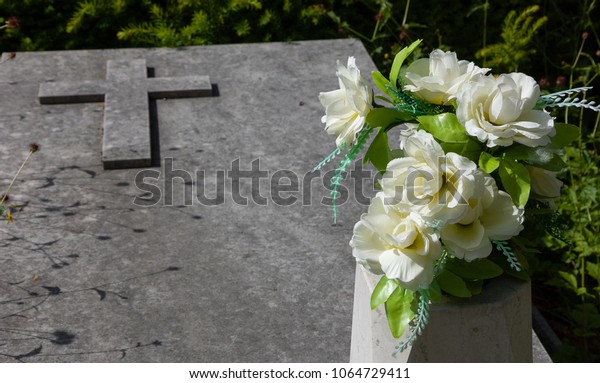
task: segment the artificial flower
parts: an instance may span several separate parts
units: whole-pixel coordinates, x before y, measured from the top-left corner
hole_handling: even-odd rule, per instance
[[[539,200],[550,200],[560,198],[560,192],[563,182],[557,179],[555,172],[549,171],[544,169],[531,166],[526,166],[530,177],[531,189],[535,198]]]
[[[338,77],[340,89],[327,92],[321,92],[319,96],[319,100],[326,110],[324,115],[321,121],[326,124],[325,130],[329,133],[337,136],[336,141],[337,146],[345,145],[350,146],[354,141],[357,135],[362,129],[365,124],[366,116],[372,109],[372,91],[369,86],[361,75],[359,70],[356,65],[354,57],[349,57],[347,67],[344,67],[338,60],[336,74]]]
[[[468,134],[475,137],[489,147],[504,146],[510,146],[515,142],[531,147],[543,146],[548,144],[555,131],[553,118],[546,111],[533,109],[540,95],[539,86],[533,78],[521,73],[511,73],[501,75],[496,78],[489,76],[482,77],[464,87],[458,96],[456,115],[458,119],[465,128]]]
[[[455,100],[457,94],[462,88],[466,84],[485,74],[490,70],[477,67],[474,63],[463,60],[458,60],[455,52],[446,52],[436,49],[430,55],[428,59],[419,59],[412,63],[406,70],[405,76],[407,83],[403,89],[413,92],[418,97],[433,104],[448,104]]]
[[[430,133],[422,130],[418,130],[404,141],[404,149],[405,157],[395,159],[389,162],[385,173],[381,181],[382,189],[387,199],[387,203],[393,205],[396,209],[407,212],[414,211],[431,221],[436,220],[447,222],[459,219],[465,212],[468,206],[468,201],[476,191],[476,184],[474,174],[477,169],[477,165],[465,157],[452,152],[446,154]]]
[[[441,233],[442,242],[455,257],[471,261],[489,256],[492,251],[492,240],[506,240],[519,234],[523,227],[523,210],[516,207],[508,194],[503,191],[498,190],[494,179],[480,170],[476,174],[477,181],[477,192],[468,202],[468,207],[464,215],[458,222],[449,224],[442,228]]]
[[[435,262],[441,255],[442,250],[438,235],[433,232],[419,215],[413,212],[404,214],[385,204],[385,196],[380,192],[373,199],[367,213],[362,215],[360,220],[354,227],[354,232],[350,245],[357,262],[376,274],[384,274],[390,279],[395,279],[407,289],[416,290],[420,288],[427,288],[433,279]]]

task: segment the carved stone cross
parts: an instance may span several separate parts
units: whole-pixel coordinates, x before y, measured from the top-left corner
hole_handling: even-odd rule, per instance
[[[144,167],[151,166],[150,116],[149,98],[180,98],[212,96],[213,92],[209,77],[203,76],[148,78],[146,62],[143,58],[132,60],[107,60],[107,69],[106,80],[66,81],[46,81],[40,85],[38,96],[40,104],[53,104],[99,102],[105,102],[103,138],[102,143],[102,161],[105,169]]]

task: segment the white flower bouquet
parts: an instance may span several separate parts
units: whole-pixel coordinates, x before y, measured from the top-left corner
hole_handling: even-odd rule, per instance
[[[379,72],[372,72],[374,82],[384,95],[375,96],[351,56],[346,67],[337,62],[340,89],[322,93],[319,97],[327,112],[322,119],[327,133],[335,135],[337,148],[313,169],[317,171],[337,155],[345,153],[331,181],[334,215],[336,220],[335,197],[346,168],[362,151],[370,136],[375,135],[364,152],[363,161],[371,163],[381,173],[380,190],[372,200],[368,210],[355,225],[350,245],[357,262],[372,272],[382,276],[371,297],[371,309],[384,304],[392,335],[398,339],[408,328],[411,334],[396,347],[396,353],[411,345],[427,323],[429,305],[441,299],[442,293],[466,298],[481,292],[485,281],[505,273],[526,279],[526,259],[512,248],[510,240],[522,232],[525,209],[552,209],[552,200],[560,196],[561,183],[555,174],[566,166],[560,155],[563,148],[579,136],[577,126],[556,122],[546,109],[551,107],[574,106],[600,110],[595,103],[571,97],[590,88],[579,88],[542,96],[536,80],[522,73],[512,73],[495,76],[471,62],[458,60],[455,53],[434,50],[428,58],[419,59],[404,67],[403,63],[421,41],[417,41],[397,54],[388,80]],[[400,141],[398,147],[389,147],[388,132],[392,129],[400,129]],[[375,104],[374,99],[388,103],[386,107]]]

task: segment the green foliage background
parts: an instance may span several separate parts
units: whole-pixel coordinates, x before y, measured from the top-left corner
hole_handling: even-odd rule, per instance
[[[413,58],[425,55],[435,48],[456,51],[461,59],[474,61],[480,66],[493,67],[496,73],[519,70],[534,77],[546,93],[584,85],[593,85],[596,89],[585,95],[589,100],[597,99],[600,75],[600,4],[595,0],[464,0],[457,1],[419,0],[164,0],[0,0],[0,17],[18,16],[20,28],[0,32],[0,49],[5,52],[15,51],[168,46],[302,40],[353,37],[361,39],[384,74],[389,70],[394,54],[419,38],[424,40]],[[560,175],[565,183],[561,200],[556,203],[560,216],[549,215],[543,206],[537,206],[537,215],[529,219],[544,222],[560,239],[528,226],[519,250],[527,254],[534,273],[533,297],[564,343],[553,355],[555,361],[600,361],[600,210],[598,204],[600,181],[598,166],[600,162],[598,128],[600,120],[597,114],[587,111],[557,111],[556,120],[578,124],[582,132],[581,137],[563,156],[569,165]]]
[[[595,0],[467,0],[444,2],[438,0],[400,1],[378,0],[77,0],[0,0],[0,17],[18,16],[21,27],[17,30],[6,30],[0,37],[0,47],[5,51],[80,49],[97,49],[125,47],[174,46],[320,39],[360,36],[384,74],[396,52],[416,39],[424,39],[421,50],[426,53],[435,48],[455,50],[461,58],[491,65],[499,72],[517,69],[538,78],[546,77],[551,83],[565,71],[565,63],[572,62],[583,31],[591,31],[590,40],[598,40],[596,29],[600,16]],[[518,22],[522,14],[531,4],[540,7],[530,23]],[[512,19],[504,20],[512,10]],[[590,49],[589,53],[595,58],[597,53]]]

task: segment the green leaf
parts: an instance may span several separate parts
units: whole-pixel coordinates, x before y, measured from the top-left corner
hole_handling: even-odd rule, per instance
[[[414,50],[423,40],[419,39],[414,42],[408,47],[403,48],[400,52],[397,53],[394,59],[391,70],[390,75],[390,82],[393,88],[397,90],[397,81],[400,70],[404,61]]]
[[[387,301],[390,296],[399,286],[398,282],[392,279],[388,279],[386,276],[382,276],[372,293],[370,302],[370,306],[372,310],[376,309],[379,306]]]
[[[473,161],[477,161],[481,152],[481,145],[478,140],[468,135],[465,129],[460,123],[454,113],[441,113],[443,114],[419,116],[418,119],[421,128],[432,134],[439,142],[446,153],[453,152],[466,157]]]
[[[578,286],[576,277],[572,274],[566,272],[560,271],[558,273],[567,284],[567,285],[575,291],[577,290],[577,286]]]
[[[440,287],[438,282],[434,279],[430,284],[429,286],[429,290],[430,298],[432,302],[437,302],[441,301],[442,296],[441,287]]]
[[[489,3],[487,2],[484,3],[479,5],[476,5],[474,6],[467,12],[466,17],[470,17],[473,13],[478,11],[480,10],[484,11],[484,12],[488,10],[489,6]]]
[[[509,160],[519,161],[523,161],[531,165],[552,171],[559,171],[563,169],[567,166],[558,154],[553,153],[554,149],[550,149],[546,147],[536,148],[532,148],[518,144],[514,144],[502,154],[502,158]]]
[[[438,275],[437,280],[442,290],[454,296],[459,297],[471,297],[472,295],[466,284],[464,280],[457,275],[452,272],[445,269]]]
[[[373,71],[372,73],[372,77],[375,84],[380,90],[389,95],[389,91],[388,86],[390,85],[390,81],[383,76],[380,71]]]
[[[454,113],[441,113],[443,114],[421,116],[417,118],[422,128],[433,135],[437,139],[443,142],[465,142],[469,137],[464,127],[460,123]]]
[[[470,137],[466,142],[462,143],[449,143],[445,142],[439,143],[445,153],[454,152],[467,158],[472,161],[476,163],[481,152],[481,147],[478,141]]]
[[[552,136],[551,143],[545,147],[551,149],[561,149],[565,147],[580,137],[580,129],[576,126],[571,124],[561,123],[555,123],[556,134],[553,138]]]
[[[405,289],[399,286],[391,295],[385,303],[387,320],[392,334],[395,338],[400,338],[408,326],[408,325],[415,315],[411,308],[414,297],[414,293],[410,290]]]
[[[0,216],[2,216],[4,214],[5,208],[3,204],[0,204]]]
[[[399,158],[405,157],[405,153],[403,150],[399,149],[395,149],[390,151],[388,156],[390,161],[394,159]]]
[[[477,295],[481,293],[483,288],[483,280],[477,280],[473,281],[465,281],[467,287],[472,295]]]
[[[590,263],[592,262],[587,262],[586,265],[587,273],[593,278],[597,280],[600,280],[600,276],[599,271],[600,268],[598,264]]]
[[[503,159],[500,160],[499,172],[500,178],[505,189],[511,197],[515,204],[520,207],[524,207],[528,200],[530,192],[530,179],[529,174],[525,166],[515,161]]]
[[[484,151],[482,151],[479,158],[479,167],[487,173],[490,174],[498,168],[500,161],[499,159]]]
[[[550,160],[545,162],[533,163],[535,166],[551,171],[557,172],[562,170],[566,168],[568,166],[567,165],[558,154],[553,154]]]
[[[497,277],[503,274],[503,269],[493,262],[487,259],[480,259],[469,262],[456,258],[451,258],[446,262],[445,267],[446,270],[450,271],[460,277],[470,280],[489,279]]]
[[[381,174],[385,173],[387,165],[389,161],[389,154],[390,150],[386,131],[382,128],[380,128],[378,133],[373,140],[364,157],[363,163],[370,161]]]
[[[367,114],[366,121],[372,128],[382,128],[386,130],[393,126],[398,125],[405,122],[414,121],[414,118],[409,114],[405,112],[400,111],[389,108],[376,108],[371,111]]]
[[[476,163],[481,152],[481,147],[478,141],[470,137],[465,143],[448,143],[442,142],[440,144],[443,149],[445,153],[454,152],[467,158],[472,161]]]
[[[575,306],[569,313],[572,318],[585,329],[580,329],[583,336],[597,337],[597,331],[595,332],[592,330],[600,330],[600,314],[597,307],[592,303],[583,303]]]

